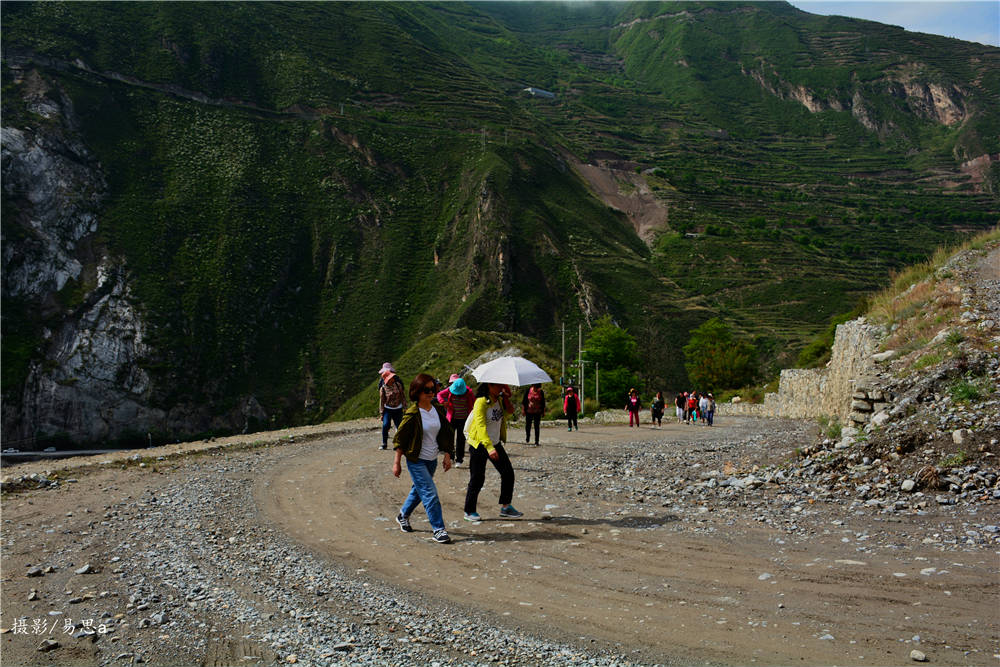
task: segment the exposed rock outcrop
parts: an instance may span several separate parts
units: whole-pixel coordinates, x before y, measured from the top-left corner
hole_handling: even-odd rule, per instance
[[[148,349],[144,341],[145,325],[131,302],[123,268],[107,260],[98,269],[98,286],[91,294],[97,300],[73,317],[66,318],[56,332],[49,332],[45,360],[33,361],[23,391],[22,408],[15,432],[18,439],[29,439],[35,434],[66,433],[71,439],[79,441],[97,441],[118,436],[127,430],[148,430],[163,420],[164,413],[146,404],[151,389],[149,375],[139,366]],[[5,422],[4,433],[10,433]]]
[[[36,301],[62,289],[70,279],[79,279],[84,266],[76,255],[79,243],[97,230],[97,212],[105,185],[104,179],[94,159],[76,136],[71,101],[46,86],[36,73],[25,76],[26,101],[29,112],[59,125],[40,124],[35,128],[0,127],[4,197],[17,204],[16,224],[23,232],[17,239],[4,237],[3,260],[3,296],[21,297]]]
[[[22,318],[21,329],[33,331],[38,340],[22,384],[4,387],[3,428],[5,446],[24,450],[39,449],[55,441],[96,442],[155,433],[161,438],[211,429],[236,430],[267,423],[267,413],[253,397],[245,397],[227,415],[214,415],[208,406],[174,406],[169,411],[155,405],[153,382],[143,366],[152,353],[147,343],[147,326],[131,294],[127,267],[95,240],[107,184],[100,164],[84,144],[72,103],[65,94],[36,71],[10,67],[25,113],[9,114],[0,130],[5,221],[3,229],[3,299]]]
[[[144,405],[150,390],[150,379],[138,364],[148,351],[143,341],[145,326],[130,298],[126,271],[119,261],[109,257],[93,243],[106,184],[100,165],[82,142],[74,110],[69,98],[34,71],[14,72],[28,113],[20,127],[2,127],[2,168],[5,198],[14,214],[5,226],[3,257],[3,297],[19,299],[37,319],[41,357],[31,360],[23,387],[5,387],[3,422],[5,441],[30,450],[36,438],[59,434],[78,441],[92,441],[117,436],[126,428],[141,428],[163,417],[161,412]],[[76,296],[59,299],[59,291],[76,286]]]
[[[957,85],[923,81],[919,76],[920,67],[914,64],[910,67],[887,73],[884,78],[861,85],[857,83],[849,90],[836,94],[822,95],[800,84],[794,84],[782,78],[774,68],[762,62],[758,68],[750,69],[742,68],[743,75],[750,77],[771,94],[780,98],[798,101],[811,112],[816,113],[829,110],[848,111],[868,130],[884,135],[893,129],[892,123],[878,116],[872,109],[872,104],[865,98],[874,95],[887,95],[902,101],[904,110],[921,118],[951,127],[959,125],[966,120],[969,114],[966,104],[966,93]]]

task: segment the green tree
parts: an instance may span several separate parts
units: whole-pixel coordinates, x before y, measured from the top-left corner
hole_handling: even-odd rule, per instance
[[[638,346],[634,337],[626,330],[615,324],[609,315],[605,315],[596,322],[588,337],[584,351],[586,360],[600,363],[603,368],[625,367],[634,370],[638,363],[637,354]]]
[[[608,405],[617,405],[619,398],[623,403],[629,389],[637,385],[638,347],[636,339],[626,330],[614,323],[610,316],[606,315],[597,321],[588,337],[584,352],[585,360],[600,363],[600,390],[602,403]],[[587,373],[592,373],[595,368],[591,365]]]
[[[624,405],[629,389],[633,387],[638,388],[638,378],[635,372],[627,368],[621,367],[605,370],[603,365],[600,370],[600,390],[601,404],[607,406],[621,409]]]
[[[754,381],[758,364],[757,351],[753,344],[748,341],[736,338],[728,325],[718,318],[712,318],[692,331],[689,341],[684,347],[685,367],[689,377],[697,389],[717,391],[721,389],[736,388],[748,385]]]

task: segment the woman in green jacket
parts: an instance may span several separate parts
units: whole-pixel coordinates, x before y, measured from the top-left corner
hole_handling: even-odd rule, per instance
[[[477,511],[478,496],[485,482],[485,467],[488,458],[501,476],[500,517],[515,519],[520,518],[524,515],[511,505],[515,479],[514,470],[502,444],[506,439],[506,417],[515,411],[510,400],[510,388],[506,385],[494,383],[482,383],[477,391],[477,398],[468,421],[468,433],[470,478],[465,503],[465,519],[474,522],[482,520]]]
[[[405,412],[394,438],[394,460],[392,470],[394,476],[399,477],[401,473],[401,462],[404,456],[412,481],[412,487],[396,519],[402,532],[412,532],[409,516],[419,503],[423,504],[433,531],[433,539],[439,543],[450,543],[451,539],[446,531],[437,490],[433,480],[439,452],[444,452],[443,468],[446,472],[451,468],[454,449],[454,433],[441,406],[431,403],[436,393],[436,382],[432,376],[421,373],[410,383],[409,394],[413,403]]]

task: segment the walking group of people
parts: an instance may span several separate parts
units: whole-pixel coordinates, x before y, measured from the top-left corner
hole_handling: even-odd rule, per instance
[[[441,455],[444,472],[463,464],[466,452],[469,456],[469,479],[464,502],[464,520],[479,523],[478,498],[484,485],[487,460],[500,474],[499,517],[517,520],[524,515],[511,504],[516,476],[506,450],[508,416],[514,413],[510,387],[504,383],[482,382],[474,393],[458,374],[453,374],[443,389],[432,375],[421,373],[406,387],[391,363],[385,362],[379,372],[379,413],[382,420],[382,450],[387,449],[390,427],[395,424],[393,476],[400,477],[404,458],[412,481],[412,486],[395,519],[403,532],[414,532],[409,518],[418,505],[423,504],[436,542],[450,543],[451,539],[446,530],[439,497],[433,478]],[[684,392],[676,396],[678,421],[712,424],[715,406],[713,395]],[[535,447],[539,444],[540,421],[546,410],[546,400],[540,384],[534,384],[524,392],[521,405],[525,419],[525,443],[530,444],[533,429]],[[570,384],[563,393],[563,408],[569,431],[578,430],[578,416],[582,406],[575,387]],[[630,426],[640,426],[639,412],[642,407],[637,390],[632,387],[625,406],[630,416]],[[653,424],[661,426],[665,404],[662,392],[658,392],[650,405]]]
[[[515,480],[513,467],[503,445],[507,438],[507,418],[514,412],[509,385],[481,382],[474,396],[464,380],[456,374],[451,376],[448,386],[441,390],[435,378],[425,373],[418,374],[404,393],[402,380],[388,361],[380,370],[379,407],[383,422],[381,449],[387,449],[390,424],[395,424],[393,475],[399,478],[404,458],[413,484],[396,518],[402,532],[413,532],[409,517],[419,504],[423,504],[433,531],[433,539],[439,543],[450,543],[451,539],[446,530],[437,489],[433,479],[439,455],[443,455],[442,466],[445,471],[451,470],[453,460],[461,466],[468,445],[470,475],[464,505],[464,519],[471,522],[479,522],[478,497],[485,482],[486,461],[490,461],[501,477],[499,517],[519,519],[524,515],[511,504]],[[544,394],[539,398],[540,385],[535,385],[525,393],[524,403],[530,405],[534,412],[541,405],[536,423],[536,445],[538,441],[537,425],[544,410]],[[407,407],[407,396],[412,404]]]
[[[683,422],[690,424],[701,424],[709,426],[713,426],[716,403],[712,393],[701,393],[693,391],[678,393],[675,400],[677,423]]]
[[[678,422],[691,423],[701,423],[711,426],[714,418],[715,406],[714,396],[710,393],[682,392],[676,395],[675,403]],[[631,387],[625,405],[625,410],[629,416],[629,426],[638,428],[640,424],[640,411],[643,406],[636,389]],[[651,422],[653,426],[662,427],[662,419],[665,409],[665,400],[662,392],[658,391],[650,404]]]

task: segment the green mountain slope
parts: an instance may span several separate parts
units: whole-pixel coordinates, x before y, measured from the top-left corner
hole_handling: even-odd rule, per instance
[[[997,223],[997,163],[962,169],[964,161],[998,152],[999,50],[836,17],[815,17],[778,3],[11,3],[4,6],[4,126],[44,128],[47,121],[25,105],[31,71],[73,102],[80,139],[96,156],[107,181],[95,247],[126,265],[148,329],[151,406],[209,405],[220,414],[246,396],[254,396],[276,424],[325,418],[370,378],[370,369],[436,332],[460,327],[513,331],[555,344],[559,322],[574,326],[608,312],[638,335],[649,381],[675,387],[685,382],[680,350],[690,329],[716,314],[755,336],[772,366],[789,363],[802,342],[898,268],[953,237]],[[17,405],[29,358],[44,358],[43,331],[74,312],[73,294],[91,289],[82,278],[65,289],[66,308],[45,314],[4,295],[4,329],[19,345],[5,347],[4,397]],[[643,204],[616,209],[581,168],[591,163],[626,197],[638,188],[650,194]],[[4,192],[4,240],[21,235],[17,213],[29,205],[15,193]],[[637,224],[653,199],[666,215],[650,228]],[[523,94],[529,84],[557,93],[552,101]]]

